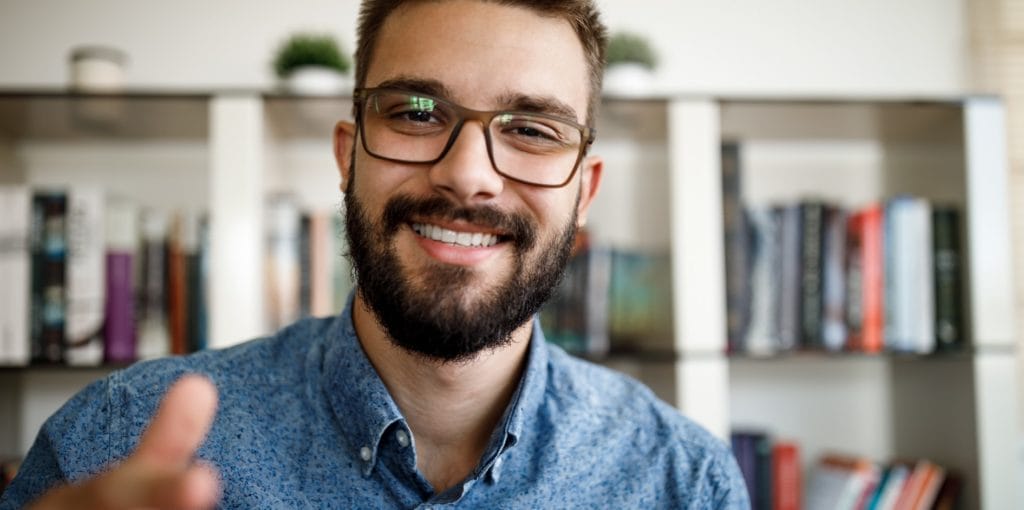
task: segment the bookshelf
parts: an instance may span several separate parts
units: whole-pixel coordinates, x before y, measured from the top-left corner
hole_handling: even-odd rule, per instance
[[[732,426],[755,427],[800,443],[805,466],[824,451],[837,450],[884,460],[894,457],[927,457],[965,472],[967,507],[1014,508],[1018,475],[1012,290],[1006,165],[1002,106],[992,98],[724,98],[708,96],[666,96],[604,99],[593,153],[606,157],[605,178],[588,225],[596,242],[670,258],[671,334],[652,336],[601,362],[641,378],[660,396],[725,439]],[[56,91],[0,92],[0,182],[34,185],[95,183],[149,204],[210,214],[209,338],[216,348],[264,334],[262,258],[265,198],[274,192],[291,192],[306,208],[339,209],[339,181],[330,148],[333,123],[351,115],[350,98],[305,98],[248,90],[189,93],[144,91],[107,96],[82,96]],[[726,355],[726,302],[720,147],[723,140],[738,141],[743,147],[744,200],[765,203],[813,194],[848,205],[904,192],[956,203],[965,210],[966,286],[970,339],[964,352],[932,356],[799,353],[764,357]],[[0,457],[24,454],[42,420],[80,387],[112,369],[30,368],[0,370]]]

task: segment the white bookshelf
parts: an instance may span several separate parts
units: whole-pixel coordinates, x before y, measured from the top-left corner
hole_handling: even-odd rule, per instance
[[[592,210],[590,226],[597,242],[670,255],[673,320],[672,337],[649,339],[643,346],[660,356],[618,357],[608,363],[642,379],[665,399],[724,439],[732,426],[757,427],[800,444],[805,465],[825,450],[839,450],[884,460],[894,457],[927,457],[965,472],[967,508],[1016,508],[1019,467],[1007,168],[1002,106],[992,98],[810,98],[665,97],[604,100],[594,152],[606,158],[603,188]],[[288,190],[307,208],[340,208],[339,179],[330,149],[333,123],[351,116],[351,101],[344,98],[297,98],[245,91],[192,95],[144,93],[107,97],[122,124],[105,130],[84,129],[73,112],[94,99],[57,92],[0,95],[0,183],[57,184],[98,183],[145,203],[209,212],[211,221],[210,340],[218,348],[264,334],[262,253],[264,200],[268,194]],[[730,358],[725,353],[725,280],[719,147],[724,138],[742,143],[745,198],[755,203],[790,199],[807,193],[850,205],[904,191],[956,203],[966,211],[967,282],[972,347],[962,354],[938,357],[797,355],[766,359]],[[51,369],[0,369],[0,456],[24,454],[43,419],[84,384],[105,372]]]

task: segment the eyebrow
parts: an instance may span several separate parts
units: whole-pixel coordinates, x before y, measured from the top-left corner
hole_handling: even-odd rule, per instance
[[[550,96],[539,96],[512,92],[500,95],[498,101],[502,110],[508,110],[548,114],[566,118],[579,122],[577,111],[566,103]],[[452,100],[453,95],[450,89],[440,81],[429,79],[406,76],[399,76],[379,83],[373,88],[390,88],[401,89]]]

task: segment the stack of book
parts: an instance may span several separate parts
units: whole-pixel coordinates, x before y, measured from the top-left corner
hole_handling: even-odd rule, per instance
[[[811,470],[806,497],[806,510],[923,510],[959,508],[959,498],[962,487],[962,478],[954,472],[927,460],[901,461],[880,465],[861,457],[829,454],[822,457]]]
[[[730,443],[746,485],[753,510],[800,510],[802,501],[802,472],[799,447],[795,442],[774,440],[766,432],[737,430],[730,434]]]
[[[547,340],[575,354],[598,358],[607,355],[610,350],[625,351],[651,350],[653,345],[671,343],[664,341],[672,335],[670,259],[666,254],[655,254],[618,249],[591,242],[589,235],[584,230],[577,238],[577,242],[561,283],[552,297],[541,310],[541,323]]]
[[[0,224],[0,280],[5,282],[0,313],[0,365],[48,364],[97,365],[103,363],[128,364],[138,359],[191,352],[205,347],[206,299],[205,295],[206,223],[196,214],[174,214],[144,209],[130,201],[107,194],[101,188],[34,189],[24,186],[1,186],[0,207],[5,220]]]
[[[807,201],[775,207],[743,209],[726,234],[729,319],[729,351],[752,354],[766,354],[796,350],[927,353],[961,348],[965,343],[962,295],[960,213],[956,208],[936,205],[920,197],[901,196],[850,211],[821,201]]]
[[[283,327],[304,316],[327,316],[340,312],[353,286],[352,271],[346,252],[343,217],[336,212],[328,210],[309,210],[301,207],[297,198],[289,194],[276,194],[268,198],[267,208],[266,297],[268,327],[272,329]]]

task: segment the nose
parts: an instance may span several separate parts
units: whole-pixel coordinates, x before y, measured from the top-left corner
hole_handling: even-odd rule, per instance
[[[484,128],[479,122],[467,121],[462,127],[444,158],[432,166],[429,172],[429,179],[435,189],[461,204],[470,205],[495,198],[502,192],[505,179],[494,170],[488,152]]]

